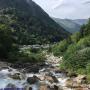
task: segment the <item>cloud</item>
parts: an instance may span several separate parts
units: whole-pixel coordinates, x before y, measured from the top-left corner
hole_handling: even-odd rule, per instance
[[[90,11],[89,13],[90,7],[89,3],[90,5],[90,0],[32,0],[34,1],[38,4],[51,16],[59,18],[68,18],[75,19],[82,18],[86,18],[90,17]]]
[[[90,4],[90,1],[87,1],[82,4]]]

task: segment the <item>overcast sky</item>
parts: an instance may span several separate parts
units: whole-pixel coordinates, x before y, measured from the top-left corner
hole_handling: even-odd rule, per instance
[[[90,16],[90,0],[32,0],[34,1],[44,9],[50,16],[58,18],[65,18],[76,19],[89,18]]]

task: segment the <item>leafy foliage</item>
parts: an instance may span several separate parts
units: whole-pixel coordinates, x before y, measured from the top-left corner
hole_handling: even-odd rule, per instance
[[[78,74],[86,74],[88,78],[89,81],[90,79],[90,19],[89,22],[85,25],[82,26],[81,31],[71,36],[71,39],[68,40],[70,42],[67,44],[65,44],[65,41],[68,41],[66,40],[68,39],[64,40],[58,44],[53,47],[52,50],[55,54],[56,52],[56,55],[61,56],[62,56],[62,53],[61,53],[63,50],[63,61],[60,66],[60,68],[64,69],[70,72],[74,72]],[[57,53],[58,51],[58,55]]]
[[[9,27],[9,26],[2,23],[1,25],[0,23],[0,57],[3,58],[3,57],[7,58],[8,57],[8,53],[12,51],[13,52],[17,51],[18,49],[16,44],[15,41],[14,37],[12,35],[12,31]]]
[[[71,35],[61,27],[48,16],[47,13],[46,13],[35,3],[31,0],[29,0],[27,3],[27,0],[12,0],[14,1],[10,0],[0,0],[0,15],[4,16],[3,20],[1,17],[0,20],[1,18],[3,22],[4,21],[6,24],[10,24],[9,25],[14,31],[14,35],[15,35],[17,39],[19,44],[27,45],[34,44],[39,44],[50,43],[57,42],[67,37],[69,36],[67,35]],[[8,22],[5,22],[6,21]]]

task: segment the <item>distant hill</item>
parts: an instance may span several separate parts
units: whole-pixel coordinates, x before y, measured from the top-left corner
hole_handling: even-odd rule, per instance
[[[88,20],[89,19],[77,19],[72,21],[74,21],[74,22],[80,25],[87,24]]]
[[[80,25],[69,19],[65,19],[53,18],[53,20],[54,20],[61,26],[66,30],[70,32],[70,33],[74,33],[80,30]]]
[[[8,23],[10,27],[13,28],[13,29],[15,33],[13,34],[17,36],[14,36],[17,38],[19,43],[22,44],[37,44],[50,43],[57,42],[63,39],[68,37],[71,34],[67,31],[65,31],[65,29],[57,24],[54,20],[52,20],[46,12],[39,6],[34,2],[31,0],[0,0],[0,16],[2,16],[2,17],[0,17],[1,22],[5,23],[7,25]],[[7,22],[3,22],[5,21],[5,18]],[[3,16],[3,19],[2,18]]]

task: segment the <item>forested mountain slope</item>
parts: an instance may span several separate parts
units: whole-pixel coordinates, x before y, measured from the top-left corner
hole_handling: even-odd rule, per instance
[[[3,24],[7,25],[11,28],[13,29],[14,34],[17,39],[19,44],[37,44],[50,43],[57,42],[63,39],[68,37],[69,33],[50,18],[48,14],[40,7],[34,2],[31,0],[0,0],[0,19]],[[7,22],[4,21],[6,20]],[[3,16],[3,20],[2,18]]]

